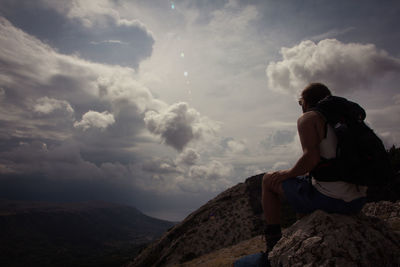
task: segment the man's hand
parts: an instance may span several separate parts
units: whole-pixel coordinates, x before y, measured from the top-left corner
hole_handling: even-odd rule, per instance
[[[268,173],[269,177],[270,180],[271,178],[271,183],[274,187],[278,187],[283,181],[289,178],[291,178],[290,173],[289,175],[289,170],[279,170],[281,171],[271,172],[273,173]]]

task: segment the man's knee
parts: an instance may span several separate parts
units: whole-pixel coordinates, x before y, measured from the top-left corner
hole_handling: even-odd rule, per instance
[[[273,183],[272,174],[273,173],[265,173],[262,180],[262,191],[265,192],[272,192],[281,195],[283,195],[282,183],[281,182],[277,183]]]
[[[265,190],[270,190],[272,187],[271,178],[271,174],[269,173],[265,173],[262,179],[262,189]]]

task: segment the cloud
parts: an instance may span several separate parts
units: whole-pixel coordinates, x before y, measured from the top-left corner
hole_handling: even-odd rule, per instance
[[[399,139],[400,141],[400,131],[398,127],[400,124],[400,120],[399,116],[393,114],[400,114],[400,107],[396,101],[398,101],[398,97],[394,96],[393,103],[388,102],[385,107],[378,109],[373,109],[367,110],[367,121],[370,125],[375,131],[382,139],[386,147],[391,147],[394,143],[397,147],[400,144]]]
[[[113,114],[111,114],[107,111],[105,111],[101,113],[94,111],[91,110],[89,111],[83,115],[82,120],[79,122],[75,122],[74,125],[75,128],[82,128],[84,131],[90,128],[98,128],[102,130],[106,129],[109,126],[115,123],[115,120]]]
[[[76,19],[86,28],[100,27],[105,28],[111,24],[124,27],[133,27],[141,29],[154,39],[151,31],[149,31],[145,24],[139,20],[122,17],[118,9],[119,5],[117,1],[107,0],[98,0],[94,1],[88,0],[75,0],[57,1],[41,0],[42,4],[47,7],[55,10],[64,16],[65,13],[67,17],[72,20]]]
[[[258,127],[265,128],[292,128],[297,126],[295,125],[297,125],[295,121],[289,122],[279,121],[275,121],[271,120],[267,122],[262,124],[258,125]]]
[[[10,138],[14,137],[39,138],[61,141],[72,138],[82,143],[82,151],[90,151],[90,155],[100,155],[93,150],[119,151],[127,159],[133,156],[126,157],[126,148],[135,145],[137,134],[145,128],[143,120],[144,112],[149,109],[157,110],[168,105],[164,102],[153,98],[148,88],[144,86],[135,79],[135,71],[131,68],[99,64],[86,61],[76,56],[63,55],[38,39],[13,26],[8,20],[0,17],[0,60],[5,71],[0,74],[0,85],[6,93],[7,100],[0,107],[0,119],[3,126],[0,130],[0,135]],[[74,125],[84,130],[94,126],[102,130],[113,124],[106,135],[89,131],[81,132],[75,131],[71,119],[72,115],[80,119]],[[102,157],[115,157],[116,153],[101,153]],[[109,111],[109,113],[94,113],[87,110]]]
[[[379,80],[387,74],[400,72],[400,59],[389,56],[384,50],[379,50],[372,44],[368,44],[350,43],[346,44],[334,39],[326,39],[316,43],[308,40],[301,43],[290,48],[281,48],[282,60],[277,62],[270,62],[266,70],[269,81],[268,82],[270,90],[292,94],[298,92],[304,88],[308,83],[318,81],[325,83],[334,91],[338,93],[344,93],[350,91],[370,88],[374,81]]]
[[[187,103],[180,102],[172,105],[169,108],[162,112],[150,111],[146,113],[144,120],[149,131],[160,136],[165,143],[173,147],[178,151],[182,151],[187,144],[193,140],[197,140],[209,134],[215,133],[216,125],[201,115],[195,110],[189,107]]]
[[[284,146],[292,143],[294,140],[296,136],[296,132],[295,131],[287,130],[275,130],[273,133],[268,136],[265,140],[261,141],[261,144],[267,149],[269,149],[278,146]]]
[[[73,113],[74,111],[70,104],[67,101],[50,98],[46,97],[42,97],[37,100],[37,103],[33,108],[35,112],[43,114],[49,114],[56,110],[64,110],[68,113]]]
[[[221,162],[217,161],[212,161],[210,164],[206,165],[199,166],[195,166],[191,167],[189,173],[189,177],[193,179],[203,179],[211,181],[216,181],[222,179],[226,179],[231,174],[232,170],[231,166],[222,164]]]
[[[230,152],[233,153],[241,153],[245,151],[246,149],[246,142],[244,141],[239,141],[232,139],[227,141],[227,146]]]
[[[341,35],[346,34],[357,29],[354,27],[346,27],[348,28],[340,29],[333,29],[321,34],[314,36],[310,38],[313,41],[319,41],[325,39],[330,39]]]
[[[129,45],[129,43],[121,41],[122,40],[104,40],[102,41],[97,42],[93,41],[89,43],[96,45],[101,44],[116,44],[125,45]]]
[[[103,25],[109,23],[111,18],[113,23],[124,25],[131,25],[135,24],[135,21],[124,19],[121,18],[117,10],[114,8],[113,1],[105,0],[98,0],[94,1],[90,0],[70,0],[62,1],[40,0],[41,4],[53,9],[62,14],[67,14],[67,17],[71,19],[75,19],[81,22],[82,25],[89,28],[98,25]]]
[[[189,149],[186,149],[178,156],[177,161],[179,163],[183,163],[187,165],[195,165],[199,158],[199,154],[193,149],[187,148]]]
[[[400,104],[400,94],[398,94],[393,97],[395,104]]]
[[[104,199],[132,199],[131,193],[140,190],[147,192],[182,193],[183,189],[177,185],[176,177],[183,176],[188,177],[190,168],[199,163],[200,155],[193,149],[184,150],[189,143],[195,141],[198,146],[217,130],[218,126],[185,103],[178,103],[170,106],[165,102],[154,97],[148,88],[136,79],[139,75],[133,68],[93,63],[78,57],[60,53],[34,36],[30,35],[15,27],[3,17],[0,21],[0,59],[6,71],[0,74],[0,87],[8,101],[2,101],[0,107],[0,183],[9,186],[10,180],[5,176],[9,174],[16,175],[14,185],[21,185],[22,191],[18,193],[16,187],[13,193],[20,196],[26,193],[37,197],[44,193],[50,195],[51,188],[66,189],[59,195],[70,201],[85,196],[85,190],[88,199],[103,195]],[[225,171],[219,171],[215,168],[207,172],[207,177],[217,177],[219,182],[212,182],[213,186],[200,188],[221,188],[229,182],[221,178]],[[29,184],[36,179],[46,187],[42,191],[34,192],[38,188],[29,189]],[[169,145],[183,152],[179,160],[175,159],[177,153],[171,153]],[[167,146],[162,146],[154,136],[160,136]],[[199,168],[208,169],[213,168],[206,162]],[[95,192],[88,186],[92,181],[96,186]],[[70,114],[66,120],[59,117],[66,113]],[[147,160],[154,157],[155,152],[161,159]],[[73,193],[78,187],[80,191],[79,197]],[[123,195],[114,194],[122,187]],[[196,177],[198,170],[194,169],[191,176]],[[106,196],[108,186],[111,197]],[[54,186],[58,182],[64,186]],[[78,119],[73,123],[73,117]]]
[[[277,162],[273,165],[272,170],[276,171],[279,170],[289,169],[291,167],[289,163],[287,162]]]
[[[5,17],[28,33],[42,40],[64,54],[74,54],[91,61],[138,68],[140,62],[151,55],[155,39],[148,27],[138,20],[122,18],[116,8],[115,2],[106,0],[92,1],[69,0],[59,1],[37,0],[34,5],[28,1],[18,1],[4,0],[6,8],[0,5],[0,9]]]
[[[166,158],[167,159],[155,159],[144,162],[141,169],[147,172],[160,174],[169,174],[171,173],[178,174],[183,172],[173,161]]]
[[[4,89],[2,88],[0,88],[0,101],[4,99],[6,94]]]
[[[160,100],[154,99],[148,88],[132,78],[134,71],[127,69],[120,72],[105,73],[105,75],[99,75],[95,82],[100,98],[111,103],[114,109],[118,112],[128,105],[136,106],[137,112],[142,113],[149,109],[153,109],[157,110],[165,107],[168,105]]]
[[[224,189],[232,185],[232,181],[229,181],[229,177],[233,175],[233,167],[229,164],[223,164],[220,162],[215,160],[205,165],[193,166],[190,168],[188,173],[185,177],[181,176],[177,177],[176,182],[179,188],[185,192],[189,192],[198,193],[203,191],[214,192]]]
[[[19,143],[0,152],[2,163],[15,173],[20,174],[24,174],[28,176],[37,173],[48,175],[51,179],[64,178],[82,178],[86,179],[86,175],[94,175],[98,176],[100,174],[95,165],[85,161],[82,158],[79,151],[79,147],[76,143],[66,142],[61,145],[57,146],[53,143],[38,140],[24,142],[20,141]]]
[[[74,56],[62,55],[36,38],[16,28],[6,19],[0,18],[0,59],[7,70],[0,75],[0,83],[7,93],[7,105],[1,105],[2,118],[15,125],[14,129],[23,128],[23,132],[32,137],[38,133],[38,126],[46,124],[47,131],[43,130],[43,134],[50,136],[49,123],[53,124],[53,133],[72,134],[70,127],[70,121],[65,121],[61,126],[61,121],[51,120],[43,121],[32,120],[31,107],[38,114],[49,115],[59,110],[74,111],[76,116],[82,116],[82,121],[75,123],[78,128],[99,127],[103,129],[120,119],[118,126],[125,129],[114,133],[121,139],[122,132],[128,134],[131,142],[133,132],[130,128],[139,130],[144,127],[143,119],[145,110],[152,109],[158,109],[168,105],[164,102],[154,99],[148,88],[144,86],[133,78],[135,71],[130,68],[97,64],[86,61]],[[112,114],[88,112],[94,108],[102,110],[108,110]],[[33,104],[31,99],[38,99]]]

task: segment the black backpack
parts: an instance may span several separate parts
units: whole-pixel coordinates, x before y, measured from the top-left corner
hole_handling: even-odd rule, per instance
[[[338,140],[336,158],[332,159],[321,159],[320,163],[309,173],[317,180],[322,181],[343,181],[359,185],[372,186],[383,185],[391,181],[394,175],[388,154],[382,142],[372,129],[367,126],[364,121],[366,114],[363,108],[357,104],[341,97],[333,96],[329,96],[319,102],[313,110],[322,114],[333,128]]]

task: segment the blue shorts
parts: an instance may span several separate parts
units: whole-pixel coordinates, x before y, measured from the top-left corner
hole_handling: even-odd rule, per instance
[[[311,183],[309,176],[298,176],[298,177],[287,179],[282,182],[282,186],[286,199],[297,213],[310,213],[316,210],[322,210],[329,213],[354,214],[360,211],[366,202],[366,198],[364,197],[356,199],[350,202],[347,202],[343,200],[330,197],[320,193]]]

